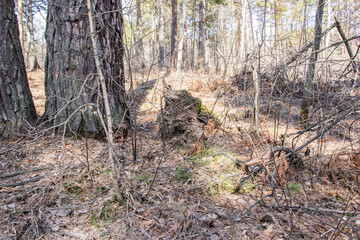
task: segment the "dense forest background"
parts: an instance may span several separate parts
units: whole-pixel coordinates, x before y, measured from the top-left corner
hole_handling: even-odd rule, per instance
[[[0,3],[0,130],[0,191],[1,195],[0,238],[29,239],[287,239],[359,239],[360,221],[359,99],[360,1],[310,0],[293,1],[273,0],[62,0],[5,0]]]

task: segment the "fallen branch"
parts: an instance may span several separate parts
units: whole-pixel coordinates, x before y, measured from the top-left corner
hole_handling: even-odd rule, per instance
[[[314,137],[299,147],[295,149],[289,149],[282,146],[278,146],[271,148],[270,146],[264,155],[260,157],[245,163],[245,171],[250,173],[249,175],[240,181],[239,182],[236,187],[234,193],[239,192],[243,183],[247,180],[252,176],[254,176],[261,171],[266,164],[271,161],[271,157],[277,152],[282,151],[286,152],[285,158],[290,156],[292,155],[296,155],[296,153],[308,145],[322,136],[331,129],[342,120],[352,112],[353,112],[358,105],[360,105],[360,100],[357,100],[352,106],[348,108],[348,110],[339,117],[333,121],[333,123],[329,126],[325,128],[319,133]],[[259,166],[260,167],[254,169],[250,172],[249,167],[256,164],[261,162],[263,163]]]
[[[336,26],[340,35],[343,40],[347,51],[350,58],[351,63],[353,66],[355,72],[357,72],[357,66],[354,60],[355,58],[355,57],[352,50],[348,40],[345,35],[345,33],[342,28],[336,17],[334,17],[336,22]],[[353,84],[355,87],[357,80],[355,77]],[[358,74],[357,75],[358,77]]]
[[[41,176],[37,177],[27,180],[15,183],[9,184],[7,184],[0,186],[0,189],[7,187],[15,187],[23,185],[34,182],[38,181],[46,176],[50,176],[54,174],[56,172],[51,172],[46,174],[45,174]],[[77,165],[73,167],[69,168],[69,170],[71,170],[78,169],[76,168],[87,166],[85,165],[81,163],[82,164]],[[43,167],[45,168],[43,169],[48,169],[54,166],[49,166],[47,168]],[[30,170],[27,171],[30,172]],[[21,172],[20,174],[22,174]]]
[[[297,58],[309,49],[314,45],[314,41],[313,41],[311,42],[310,42],[306,45],[299,51],[295,54],[288,60],[284,63],[279,66],[278,66],[275,68],[276,72],[281,71],[287,67],[289,65],[296,61]],[[320,38],[320,39],[324,36],[332,29],[337,26],[337,22],[335,22],[319,36]]]
[[[346,37],[345,33],[342,28],[336,17],[334,17],[336,22],[336,26],[340,35],[343,40],[348,53],[351,59],[352,63],[354,67],[354,71],[356,69],[356,65],[354,61],[353,63],[354,57],[354,55],[352,51],[351,47],[347,38]]]
[[[24,181],[11,184],[7,184],[2,186],[0,186],[0,189],[6,187],[15,187],[23,185],[34,182],[38,181],[46,176],[47,175],[42,175],[44,176],[41,176],[34,178]]]
[[[293,150],[282,146],[276,146],[274,147],[269,147],[264,155],[258,158],[257,158],[245,163],[245,171],[249,172],[249,166],[251,166],[261,162],[264,164],[268,163],[271,159],[270,158],[277,152],[283,151],[287,153],[286,157],[292,154],[296,154],[297,153]]]
[[[335,120],[330,126],[326,128],[322,131],[319,133],[314,137],[307,142],[302,145],[294,150],[294,152],[298,152],[299,151],[308,145],[312,142],[316,140],[322,136],[331,129],[338,123],[348,115],[355,110],[355,109],[359,104],[360,106],[360,100],[357,100],[346,112]],[[286,155],[284,156],[288,156],[290,155],[289,153]]]
[[[331,213],[333,213],[345,215],[351,215],[356,213],[356,211],[346,211],[337,209],[319,208],[313,208],[298,206],[287,206],[281,205],[279,206],[275,206],[275,208],[279,208],[300,210],[304,210],[316,212]]]
[[[15,146],[13,147],[7,148],[0,150],[0,155],[1,155],[14,150],[18,148],[19,148],[19,146]]]
[[[12,177],[26,173],[31,173],[44,170],[49,169],[53,167],[52,163],[51,165],[46,166],[42,167],[34,168],[26,170],[22,170],[12,173],[8,174],[0,175],[0,178],[7,178]]]

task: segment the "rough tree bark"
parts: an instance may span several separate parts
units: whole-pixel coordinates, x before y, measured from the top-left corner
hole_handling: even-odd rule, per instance
[[[86,128],[89,133],[103,135],[103,129],[99,115],[105,116],[103,104],[99,101],[101,94],[98,88],[98,80],[95,74],[95,66],[89,28],[86,3],[80,0],[70,0],[65,2],[61,0],[50,0],[48,7],[47,26],[46,30],[47,52],[45,64],[45,82],[46,100],[44,118],[48,120],[58,128],[69,127],[73,131],[82,134]],[[98,37],[97,45],[100,51],[101,66],[105,77],[114,128],[125,127],[124,123],[129,123],[129,114],[125,99],[125,87],[124,64],[123,60],[124,50],[122,38],[123,34],[123,20],[121,12],[121,0],[107,0],[99,1],[92,0],[95,15],[96,29]]]
[[[15,13],[15,6],[14,1],[0,1],[0,43],[1,41],[0,48],[0,138],[8,136],[11,132],[19,132],[25,120],[32,124],[35,121],[36,117],[35,107],[33,102],[27,79],[24,60],[20,43],[18,25],[17,19]]]
[[[172,13],[171,32],[171,70],[175,69],[176,67],[176,56],[177,56],[176,52],[177,38],[177,12],[178,4],[177,0],[171,0]]]
[[[122,200],[122,197],[117,177],[117,171],[115,159],[114,154],[113,133],[112,124],[111,112],[110,108],[108,95],[107,88],[104,75],[103,75],[99,56],[100,54],[99,49],[96,38],[97,38],[94,20],[92,11],[92,5],[91,0],[87,0],[88,15],[89,21],[90,30],[91,38],[92,43],[97,74],[98,74],[101,88],[103,95],[103,102],[105,106],[106,122],[108,124],[103,123],[106,129],[106,133],[109,146],[109,159],[111,164],[112,174],[112,179],[114,186],[115,192],[118,198]]]
[[[324,10],[325,0],[319,0],[318,2],[315,20],[315,36],[314,45],[312,53],[310,57],[310,61],[307,72],[304,87],[300,117],[300,124],[306,124],[308,120],[309,114],[309,108],[312,104],[313,94],[312,92],[313,88],[313,81],[315,69],[315,65],[317,61],[318,53],[320,46],[322,34],[322,22]]]

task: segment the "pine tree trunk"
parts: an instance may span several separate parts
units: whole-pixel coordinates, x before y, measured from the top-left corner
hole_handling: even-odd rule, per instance
[[[61,0],[50,0],[48,6],[47,27],[46,31],[47,53],[45,64],[45,80],[46,100],[44,117],[60,129],[66,127],[70,130],[82,134],[86,128],[89,133],[104,135],[99,112],[104,119],[104,107],[100,100],[101,92],[98,88],[98,80],[94,73],[96,72],[92,46],[90,38],[89,23],[87,15],[87,8],[85,2],[80,0],[70,0],[66,3]],[[99,1],[93,1],[94,10],[97,14],[95,20],[98,39],[97,43],[100,50],[101,65],[106,83],[114,128],[125,127],[124,123],[129,124],[129,114],[125,100],[125,87],[124,64],[123,58],[124,54],[123,38],[123,20],[121,12],[121,0],[107,0]]]
[[[0,58],[0,138],[7,137],[12,132],[19,132],[25,120],[31,124],[36,120],[36,114],[35,107],[33,102],[27,79],[24,60],[20,43],[18,25],[17,19],[15,13],[15,6],[14,1],[1,1],[0,4]]]
[[[304,91],[302,101],[300,117],[300,124],[307,124],[309,113],[309,107],[311,106],[313,98],[313,82],[315,71],[315,67],[317,60],[318,55],[318,51],[320,47],[321,40],[322,26],[322,21],[324,10],[325,0],[319,0],[318,2],[315,20],[315,36],[314,45],[312,53],[310,57],[310,61],[306,75],[304,87]]]
[[[116,195],[121,201],[123,200],[120,189],[118,181],[118,177],[116,164],[115,159],[114,149],[112,121],[108,95],[107,88],[104,75],[103,76],[102,68],[99,55],[100,55],[99,49],[99,45],[97,45],[97,36],[95,27],[95,23],[93,15],[93,9],[91,0],[87,0],[87,4],[89,23],[91,37],[92,47],[93,45],[94,58],[96,67],[96,71],[99,78],[99,85],[101,88],[103,95],[103,102],[105,107],[106,123],[102,123],[106,129],[106,133],[108,142],[109,154],[109,158],[111,166],[112,178]]]

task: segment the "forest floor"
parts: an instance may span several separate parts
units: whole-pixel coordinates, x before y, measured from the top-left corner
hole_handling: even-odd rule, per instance
[[[124,153],[123,163],[126,174],[120,180],[126,201],[122,202],[114,197],[107,154],[106,142],[101,140],[70,137],[55,137],[50,134],[40,134],[35,137],[24,137],[1,143],[0,152],[0,192],[1,196],[0,227],[0,239],[219,239],[359,239],[360,221],[360,204],[359,185],[360,165],[358,144],[348,142],[340,127],[331,132],[326,140],[315,141],[297,153],[295,158],[304,163],[302,167],[293,166],[289,158],[270,156],[278,164],[276,180],[270,177],[275,164],[265,164],[261,172],[251,175],[244,166],[245,162],[265,155],[269,148],[279,144],[278,136],[285,132],[288,115],[286,111],[278,111],[280,124],[276,124],[276,114],[261,111],[258,135],[250,129],[251,121],[247,113],[251,108],[251,92],[239,94],[241,103],[229,111],[228,98],[237,94],[233,90],[220,94],[221,89],[227,89],[219,76],[210,76],[198,73],[169,74],[163,72],[151,76],[146,84],[146,75],[135,75],[136,90],[133,97],[142,104],[137,110],[137,160],[133,161],[131,139],[116,139],[116,151]],[[188,147],[179,146],[172,142],[164,144],[160,136],[156,120],[161,107],[162,79],[174,89],[185,89],[195,96],[202,99],[203,104],[214,111],[223,123],[220,129],[214,132],[211,142],[194,152]],[[37,110],[40,116],[44,111],[45,98],[42,72],[29,73],[29,81]],[[301,127],[293,121],[300,110],[295,98],[287,133],[301,132]],[[294,140],[298,146],[315,136],[317,132],[309,132]],[[291,136],[283,146],[292,147]],[[233,192],[241,180],[242,184],[238,192]],[[360,128],[356,123],[351,126],[355,129]],[[265,163],[265,157],[258,164]]]

